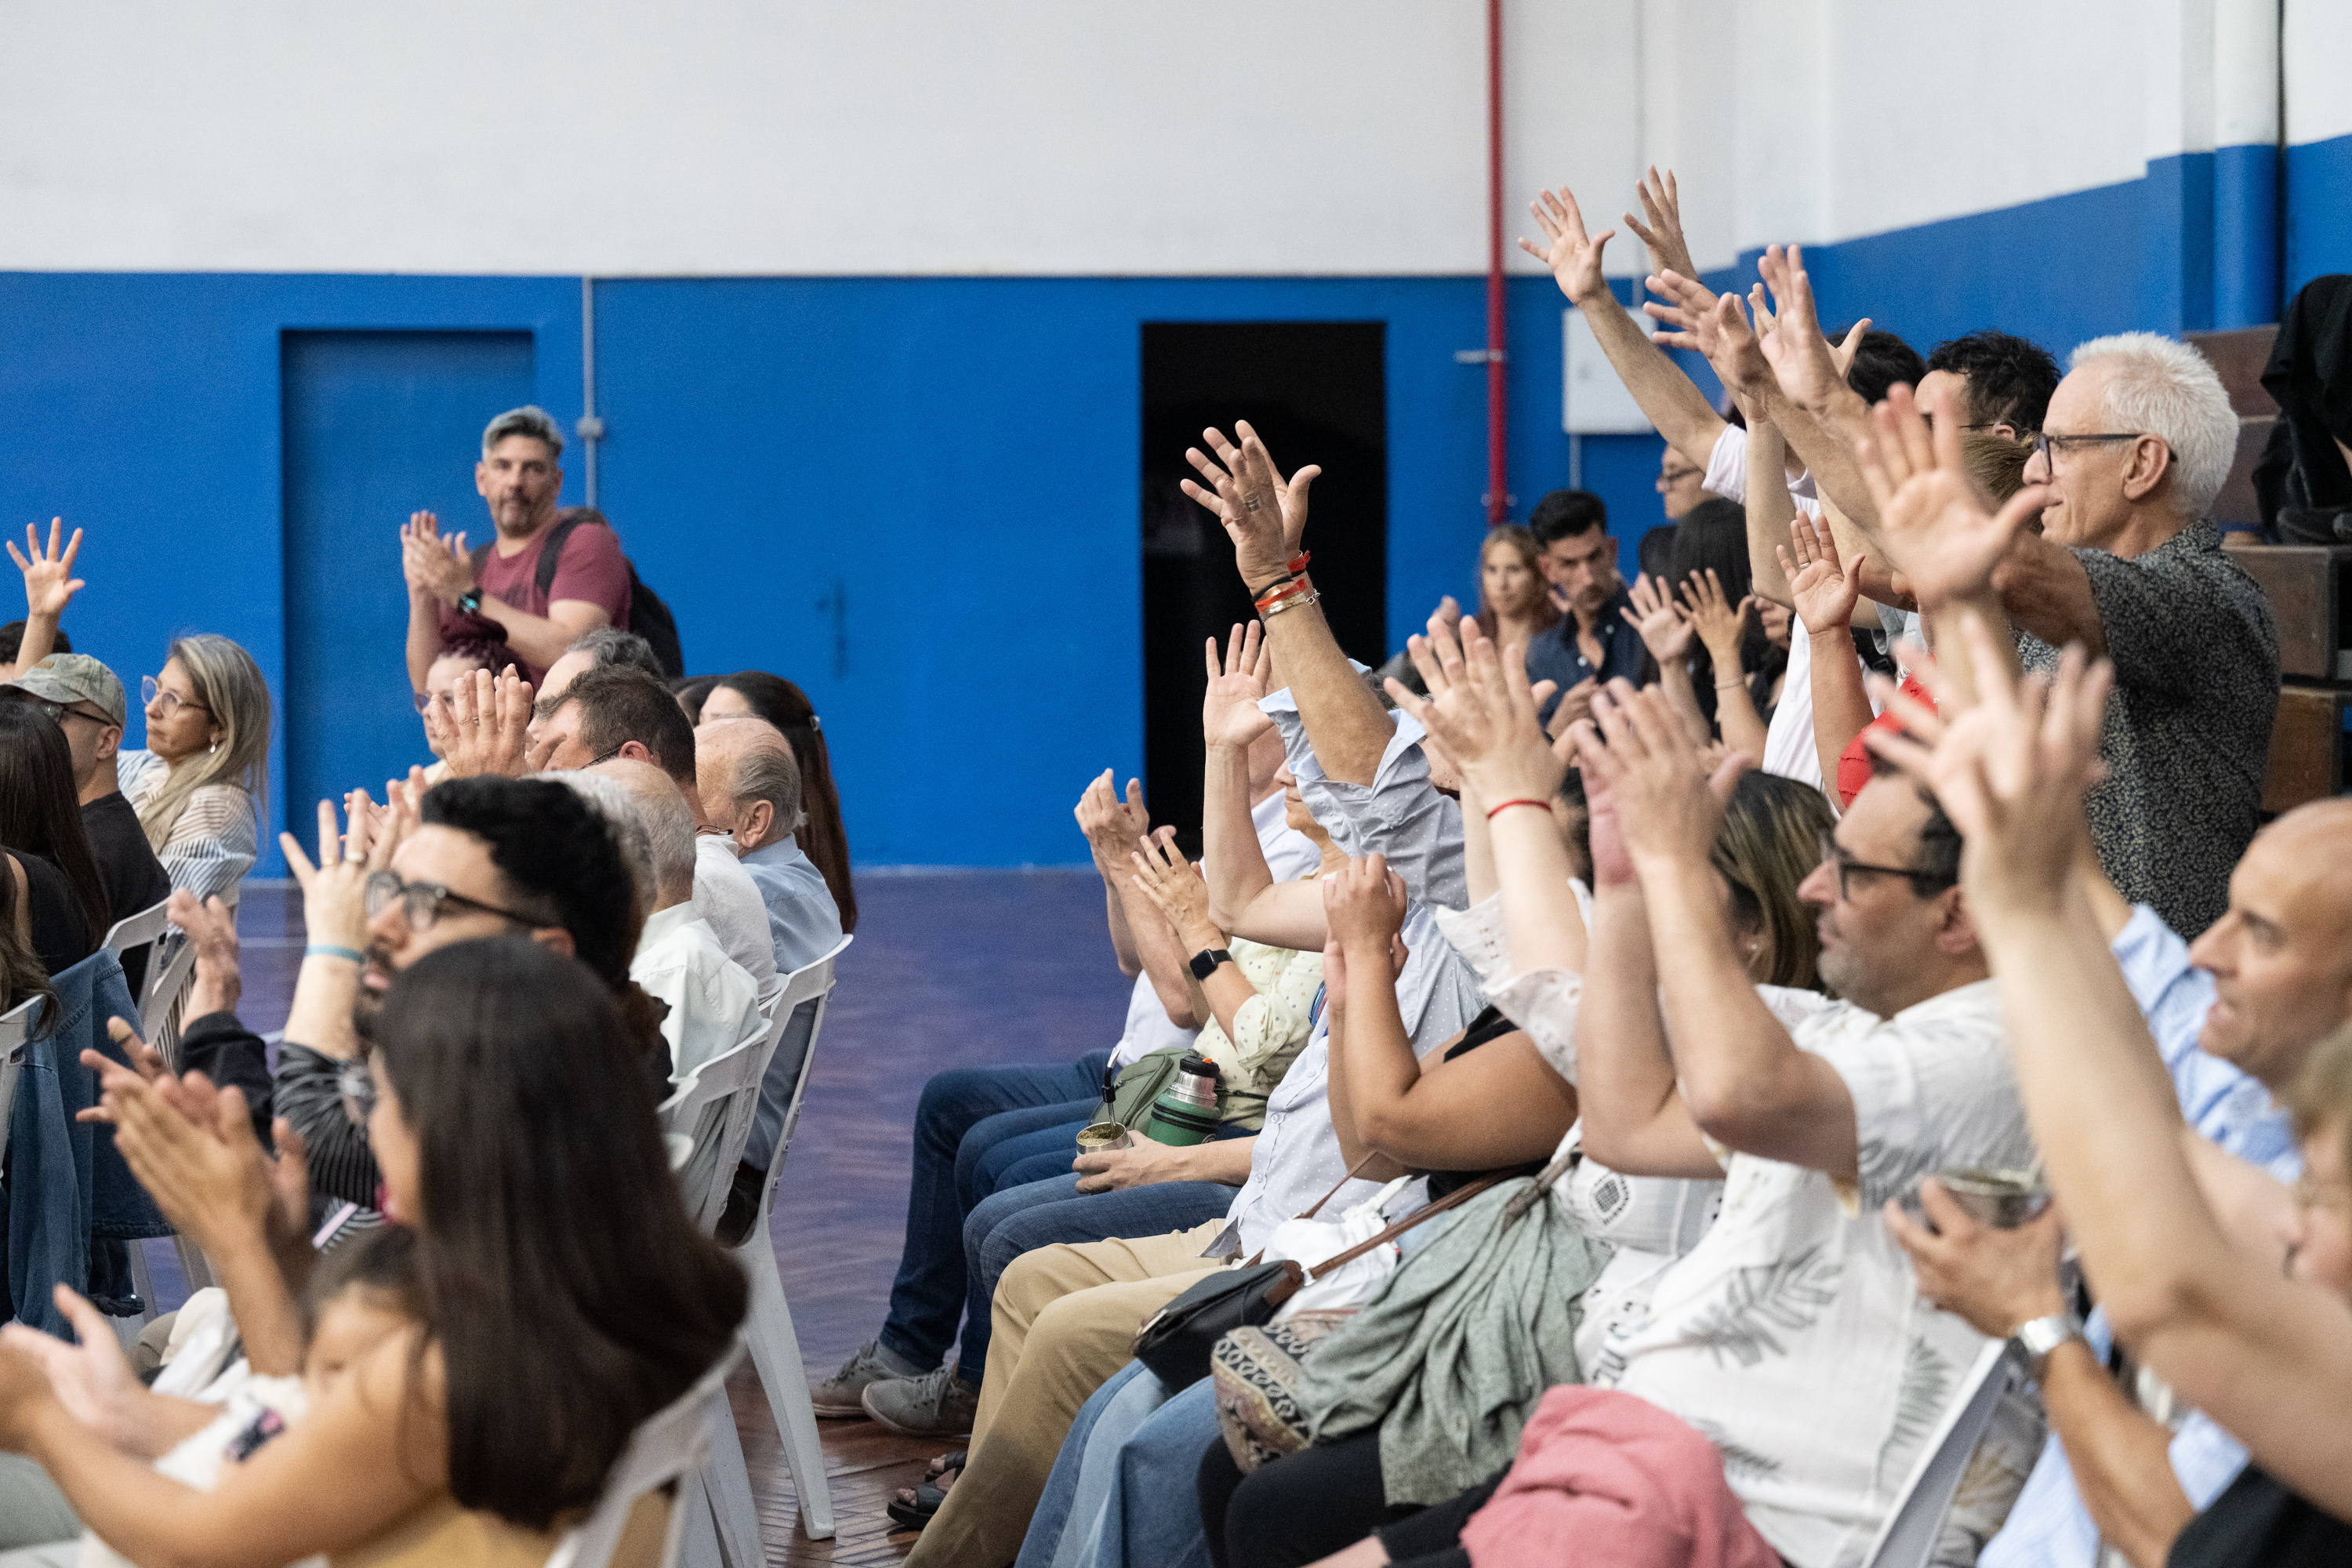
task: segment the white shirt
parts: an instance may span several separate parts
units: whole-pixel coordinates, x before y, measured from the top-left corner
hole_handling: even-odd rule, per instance
[[[751,975],[763,1000],[782,987],[765,909],[758,886],[737,861],[731,841],[711,835],[698,836],[693,901],[696,910],[709,923],[727,954]]]
[[[259,813],[252,796],[237,784],[218,782],[192,791],[157,856],[173,888],[189,893],[199,900],[233,892],[258,858]],[[142,809],[168,781],[170,765],[151,751],[134,750],[117,753],[118,786],[135,810]]]
[[[695,1069],[758,1033],[762,1026],[757,988],[745,970],[729,957],[710,926],[689,901],[658,910],[647,919],[630,968],[631,980],[671,1009],[660,1027],[672,1056],[672,1083],[681,1085]]]
[[[1642,1319],[1612,1334],[1590,1381],[1637,1394],[1680,1416],[1715,1442],[1747,1518],[1790,1561],[1818,1565],[1860,1560],[1984,1340],[1958,1317],[1936,1311],[1919,1298],[1908,1258],[1886,1232],[1879,1208],[1930,1173],[1959,1167],[2031,1168],[2037,1161],[2006,1056],[1997,986],[1990,979],[1946,992],[1885,1021],[1849,1004],[1823,1002],[1794,1032],[1795,1042],[1837,1069],[1853,1098],[1859,1148],[1860,1189],[1844,1188],[1819,1171],[1735,1152],[1727,1158],[1722,1213],[1702,1240],[1658,1279]]]

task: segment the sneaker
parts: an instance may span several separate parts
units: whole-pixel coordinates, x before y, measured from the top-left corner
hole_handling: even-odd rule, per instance
[[[913,1436],[951,1436],[970,1434],[976,1413],[979,1390],[957,1378],[952,1366],[944,1364],[931,1372],[915,1378],[894,1378],[868,1383],[861,1397],[865,1414],[892,1431]]]
[[[866,1413],[860,1397],[870,1384],[906,1378],[902,1362],[881,1350],[877,1339],[866,1342],[829,1379],[811,1389],[812,1403],[815,1415],[833,1417],[863,1417]]]
[[[746,1163],[740,1163],[731,1184],[728,1203],[713,1236],[720,1246],[730,1250],[740,1247],[748,1239],[757,1221],[768,1172]]]

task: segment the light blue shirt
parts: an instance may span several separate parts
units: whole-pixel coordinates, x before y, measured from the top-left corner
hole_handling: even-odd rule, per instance
[[[2189,965],[2187,945],[2148,906],[2139,905],[2112,948],[2173,1079],[2185,1119],[2216,1145],[2291,1183],[2302,1168],[2287,1119],[2258,1081],[2198,1047],[2198,1034],[2214,995],[2211,977]],[[2062,1442],[2053,1431],[2005,1525],[1979,1557],[1979,1568],[2094,1568],[2099,1533],[2072,1479]],[[2169,1463],[2190,1504],[2201,1511],[2233,1480],[2247,1460],[2243,1447],[2200,1412],[2190,1412],[2177,1426],[2169,1446]],[[2093,1312],[2085,1335],[2104,1361],[2113,1339],[2103,1311]]]
[[[740,863],[751,878],[765,905],[778,972],[787,975],[816,961],[839,944],[843,935],[838,909],[821,874],[791,837],[740,855]]]

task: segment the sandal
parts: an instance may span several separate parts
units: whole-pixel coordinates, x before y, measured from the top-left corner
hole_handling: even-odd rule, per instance
[[[900,1489],[886,1506],[886,1514],[898,1530],[920,1531],[943,1505],[949,1486],[940,1484],[943,1479],[950,1485],[962,1469],[967,1453],[959,1451],[935,1458],[926,1471],[926,1479],[912,1489]]]

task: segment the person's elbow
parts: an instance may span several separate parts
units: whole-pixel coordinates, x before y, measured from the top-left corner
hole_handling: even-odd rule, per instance
[[[2131,1268],[2111,1284],[2100,1280],[2099,1299],[2119,1343],[2142,1354],[2151,1342],[2177,1331],[2218,1317],[2210,1286],[2197,1274],[2166,1260],[2149,1259],[2144,1266]]]

